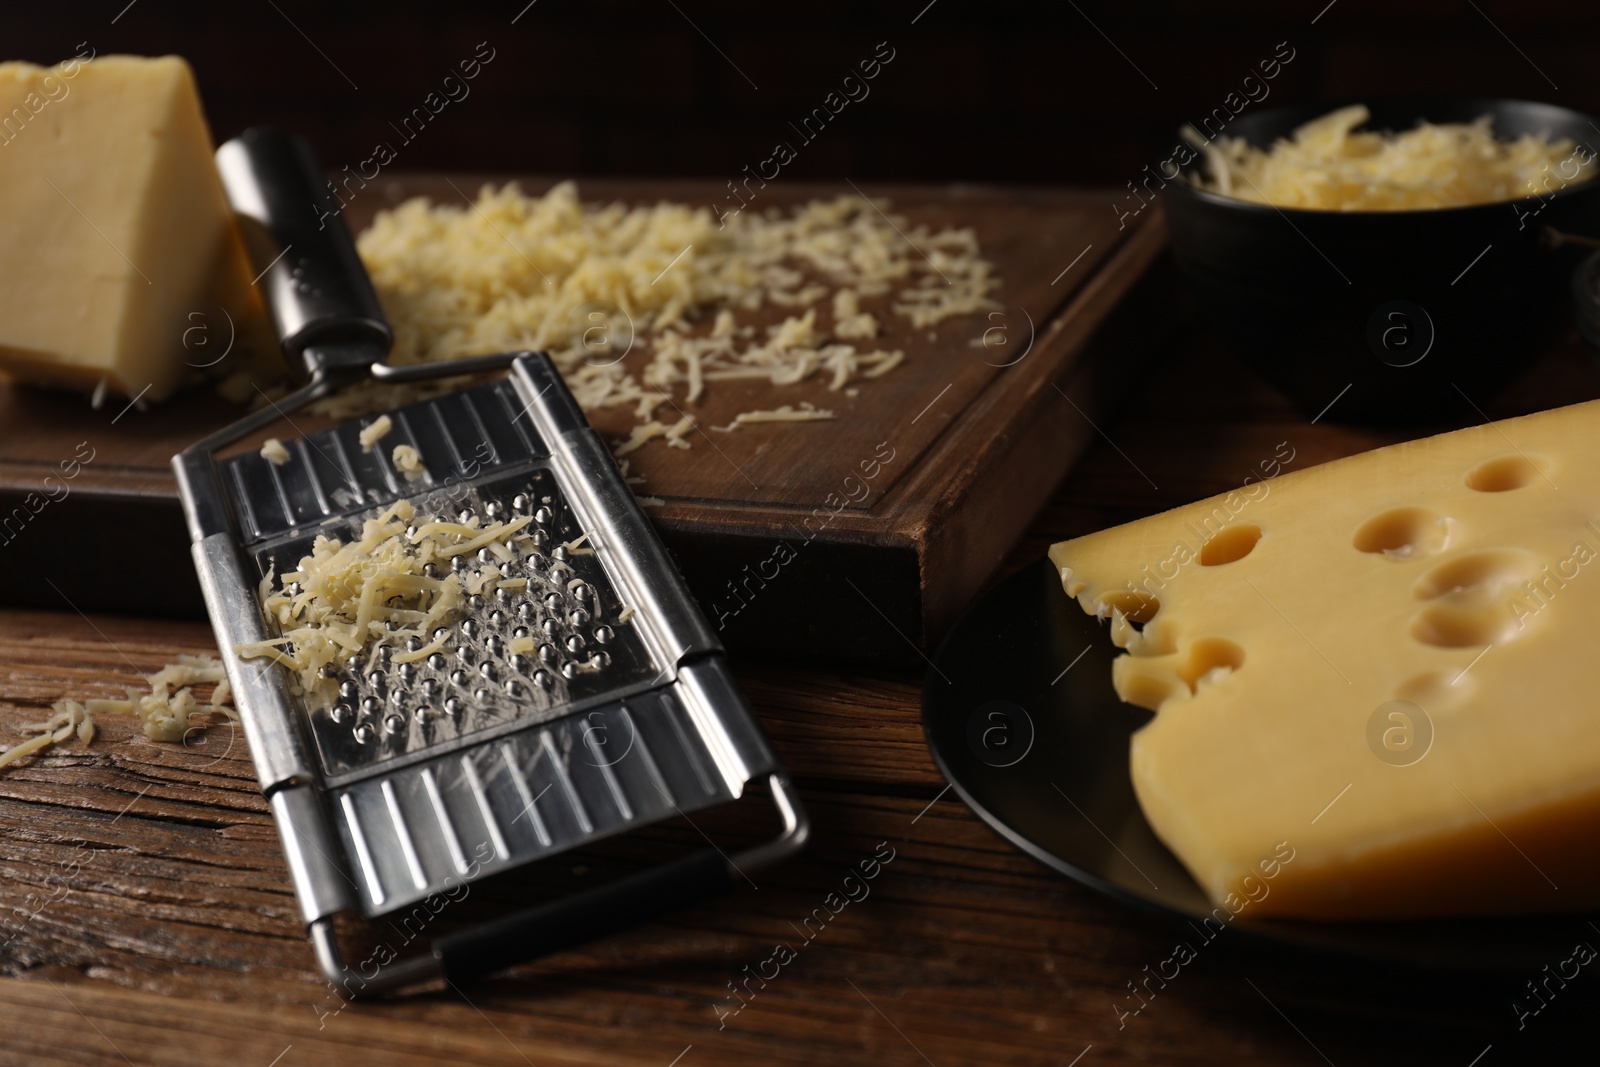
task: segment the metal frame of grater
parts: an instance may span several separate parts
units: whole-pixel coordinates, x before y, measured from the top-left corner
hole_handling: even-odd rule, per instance
[[[727,669],[722,650],[602,444],[543,354],[513,353],[410,367],[388,366],[389,327],[308,145],[277,131],[255,128],[217,150],[218,167],[262,279],[287,362],[305,378],[295,391],[173,457],[198,574],[261,786],[276,819],[296,893],[324,975],[356,992],[383,992],[438,978],[457,983],[608,933],[729,888],[731,873],[749,874],[799,851],[809,834],[809,819]],[[240,660],[233,647],[274,636],[257,602],[257,585],[271,562],[293,564],[316,533],[343,533],[401,498],[437,512],[532,516],[535,548],[510,563],[530,580],[522,595],[473,596],[452,648],[399,665],[386,638],[340,675],[340,699],[328,707],[290,694],[278,666]],[[341,911],[375,919],[526,862],[739,797],[764,778],[783,824],[780,834],[729,859],[715,845],[583,893],[433,939],[428,950],[355,973],[347,966],[332,924]],[[413,381],[510,366],[509,377],[390,412],[396,429],[370,454],[359,449],[356,421],[292,441],[291,461],[280,468],[252,452],[217,461],[222,448],[355,380]],[[411,484],[384,457],[397,442],[417,445],[428,473]],[[512,635],[538,638],[535,656],[504,655]],[[581,530],[593,554],[568,551]],[[467,571],[488,561],[486,556],[452,561]]]

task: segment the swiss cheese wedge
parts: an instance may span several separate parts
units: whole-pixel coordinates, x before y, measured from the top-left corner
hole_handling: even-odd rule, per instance
[[[1109,621],[1110,636],[1127,651],[1114,661],[1113,680],[1121,699],[1158,712],[1131,740],[1131,776],[1150,824],[1217,903],[1251,898],[1251,914],[1346,919],[1581,910],[1600,903],[1600,401],[1401,444],[1248,485],[1231,493],[1051,547],[1067,593]],[[1250,890],[1282,842],[1296,851],[1261,898]]]
[[[215,363],[228,343],[262,316],[243,249],[214,164],[211,140],[189,66],[179,57],[110,56],[46,68],[27,63],[0,63],[0,227],[6,234],[0,257],[0,368],[32,381],[89,389],[105,381],[109,389],[131,397],[163,398],[199,368]]]

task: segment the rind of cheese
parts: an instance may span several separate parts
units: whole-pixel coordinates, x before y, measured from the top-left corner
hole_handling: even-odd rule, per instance
[[[1085,611],[1110,620],[1111,638],[1127,651],[1113,662],[1113,682],[1122,699],[1158,712],[1132,739],[1129,771],[1150,824],[1216,902],[1246,891],[1258,865],[1282,841],[1297,851],[1251,913],[1333,919],[1584,910],[1600,902],[1600,717],[1594,713],[1594,636],[1600,625],[1600,504],[1600,467],[1594,464],[1600,401],[1397,445],[1282,476],[1166,513],[1054,545],[1049,555]]]
[[[1258,149],[1241,138],[1223,137],[1200,144],[1211,174],[1202,187],[1237,199],[1301,209],[1357,211],[1414,210],[1502,202],[1551,193],[1572,183],[1595,177],[1595,152],[1566,138],[1556,140],[1525,134],[1511,140],[1496,139],[1489,114],[1469,124],[1420,124],[1400,133],[1355,130],[1371,117],[1367,107],[1356,105],[1332,112],[1297,128],[1289,139],[1278,139],[1269,150]],[[1199,144],[1199,136],[1190,126],[1184,133]]]
[[[242,246],[213,161],[212,144],[190,69],[180,57],[107,56],[86,62],[77,59],[49,68],[16,62],[0,64],[0,225],[6,234],[0,293],[0,368],[33,382],[91,390],[103,383],[120,394],[160,400],[221,355],[223,349],[264,320]]]

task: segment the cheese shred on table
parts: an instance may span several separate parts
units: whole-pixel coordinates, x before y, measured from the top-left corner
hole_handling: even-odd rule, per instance
[[[153,739],[172,742],[181,741],[191,728],[190,715],[221,716],[230,721],[238,721],[237,712],[225,703],[232,697],[222,662],[214,656],[182,656],[146,679],[151,692],[144,694],[130,688],[128,702],[88,700],[85,705],[89,712],[132,712],[141,719],[145,734]],[[193,687],[211,684],[214,688],[209,702],[199,701]]]
[[[1524,134],[1513,140],[1496,139],[1489,114],[1471,123],[1441,124],[1422,123],[1401,133],[1356,130],[1371,118],[1366,106],[1341,108],[1297,128],[1290,139],[1279,139],[1266,151],[1233,136],[1207,141],[1189,126],[1183,135],[1202,150],[1209,174],[1200,187],[1237,199],[1283,207],[1345,211],[1379,211],[1439,208],[1509,201],[1537,195],[1545,196],[1575,182],[1595,177],[1595,152],[1566,138],[1555,140]]]
[[[465,582],[448,567],[452,558],[485,549],[501,557],[510,542],[532,541],[522,530],[533,520],[527,515],[482,526],[476,516],[464,523],[418,516],[411,504],[402,499],[363,524],[361,536],[347,543],[320,534],[295,570],[279,576],[270,571],[260,582],[259,598],[266,615],[282,630],[278,638],[236,646],[241,659],[271,659],[291,669],[291,687],[303,695],[329,697],[336,691],[333,673],[383,638],[398,644],[418,637],[418,648],[395,655],[397,664],[423,659],[442,646],[444,638],[437,633],[463,615],[469,596],[520,583],[491,565],[469,575]]]
[[[720,381],[756,381],[783,388],[816,378],[831,390],[893,370],[905,353],[875,346],[885,314],[900,316],[916,328],[1001,307],[988,296],[998,284],[971,228],[929,229],[859,195],[812,201],[784,212],[741,212],[717,222],[709,208],[664,202],[647,207],[583,205],[576,184],[565,181],[541,196],[524,195],[516,184],[485,186],[471,205],[434,205],[421,197],[379,214],[357,243],[396,334],[389,363],[403,365],[520,349],[546,350],[585,411],[630,407],[636,427],[616,451],[620,456],[659,436],[676,447],[691,447],[680,404],[695,404]],[[319,403],[318,412],[338,416],[391,408],[426,394],[428,387],[370,384]],[[794,310],[766,329],[739,320],[767,306]],[[863,299],[876,300],[880,311],[862,309]]]
[[[36,735],[0,753],[0,767],[76,736],[82,744],[89,745],[96,735],[95,715],[109,714],[136,715],[141,721],[144,733],[155,741],[181,742],[190,731],[207,725],[218,716],[237,722],[237,713],[228,704],[232,696],[221,661],[214,657],[179,655],[177,661],[146,677],[147,691],[128,686],[126,699],[60,700],[51,705],[52,717],[42,722],[24,724],[22,728]],[[202,701],[195,695],[194,686],[213,686],[209,701]],[[200,727],[191,724],[191,715],[209,717]]]

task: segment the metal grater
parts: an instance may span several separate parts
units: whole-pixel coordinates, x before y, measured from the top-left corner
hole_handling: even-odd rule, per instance
[[[730,872],[758,870],[800,849],[809,833],[806,815],[727,668],[722,650],[601,443],[545,355],[522,352],[401,369],[384,364],[391,334],[309,148],[297,138],[258,128],[220,147],[217,165],[256,262],[288,362],[305,376],[298,390],[184,451],[174,461],[199,577],[263,792],[273,810],[304,919],[328,980],[354,988],[332,922],[339,912],[375,919],[489,875],[744,795],[752,783],[766,782],[783,825],[776,838],[730,858],[713,846],[600,888],[432,940],[431,950],[358,975],[360,992],[386,991],[440,977],[456,983],[592,938],[728,888]],[[382,638],[338,676],[339,698],[330,702],[293,696],[283,669],[232,655],[235,645],[275,637],[255,593],[268,568],[291,569],[320,533],[346,540],[399,498],[446,518],[531,516],[534,546],[503,564],[486,550],[451,561],[463,575],[492,561],[528,580],[526,589],[474,596],[443,649],[421,661],[396,664],[397,639]],[[375,450],[361,449],[362,419],[289,441],[290,461],[278,467],[251,450],[219,461],[223,448],[355,380],[412,381],[510,366],[508,377],[389,412],[394,428]],[[389,460],[396,444],[412,444],[422,456],[422,475],[411,482]],[[511,639],[528,636],[537,643],[531,656],[509,653]]]

